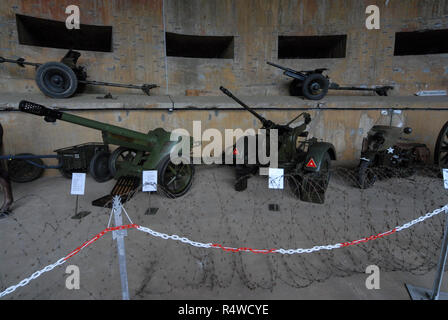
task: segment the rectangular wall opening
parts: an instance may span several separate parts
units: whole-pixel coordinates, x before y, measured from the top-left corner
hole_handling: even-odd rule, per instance
[[[346,51],[347,35],[332,35],[328,36],[278,36],[278,59],[313,59],[336,58],[346,58]]]
[[[396,33],[394,54],[395,56],[416,55],[439,54],[448,53],[448,29],[443,30],[432,30],[408,32],[400,32]]]
[[[64,22],[16,14],[16,21],[19,40],[19,44],[26,45],[55,48],[105,52],[112,52],[112,26],[99,26],[80,24],[80,29],[67,29]]]
[[[167,56],[177,57],[200,58],[234,59],[234,36],[206,36],[186,35],[166,32],[166,52]]]

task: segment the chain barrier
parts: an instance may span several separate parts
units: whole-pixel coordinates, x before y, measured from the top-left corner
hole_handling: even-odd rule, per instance
[[[136,228],[135,229],[165,240],[169,239],[187,244],[195,247],[204,248],[217,248],[227,252],[248,252],[262,254],[277,253],[290,255],[297,254],[311,253],[323,250],[331,250],[363,243],[387,236],[409,228],[443,212],[448,212],[448,205],[446,205],[400,226],[398,226],[389,231],[349,242],[338,243],[332,245],[316,246],[306,249],[301,248],[295,249],[254,249],[246,247],[237,248],[233,247],[226,247],[219,244],[208,243],[204,243],[193,241],[185,237],[181,237],[177,235],[170,235],[152,230],[152,229],[134,224],[124,225],[116,227],[108,227],[80,246],[64,257],[40,270],[33,273],[30,277],[26,278],[16,285],[10,287],[0,293],[1,298],[15,291],[17,288],[25,286],[32,280],[37,278],[44,273],[52,270],[56,267],[62,264],[99,239],[107,233],[113,231]]]

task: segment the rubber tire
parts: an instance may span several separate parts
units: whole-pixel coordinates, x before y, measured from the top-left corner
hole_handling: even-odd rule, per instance
[[[298,79],[294,79],[290,84],[289,88],[289,92],[291,96],[303,96],[302,83],[304,82]]]
[[[112,179],[113,177],[109,169],[109,164],[110,152],[103,150],[104,151],[97,152],[92,158],[89,165],[89,174],[93,177],[95,181],[100,183],[108,181]],[[104,172],[104,174],[100,175],[96,170],[100,165],[102,169],[107,168],[107,171]]]
[[[12,159],[14,160],[9,160],[7,163],[8,170],[8,174],[11,181],[19,183],[24,183],[33,181],[41,177],[45,169],[44,168],[40,168],[28,163],[24,160],[20,159]],[[32,171],[33,169],[32,175],[25,177],[16,176],[12,170],[11,166],[15,162],[25,162],[23,165],[28,166]],[[44,165],[44,163],[42,159],[38,158],[34,159],[29,159],[32,161],[40,165]],[[27,155],[32,155],[34,154],[26,153],[21,153],[23,154],[18,154],[18,156]]]
[[[307,99],[312,100],[319,100],[321,99],[328,93],[329,83],[328,79],[323,75],[319,73],[312,73],[303,81],[302,90],[303,94]],[[320,81],[324,82],[324,86],[322,87],[322,91],[321,93],[317,95],[313,95],[308,86],[315,81]]]
[[[72,96],[76,93],[78,86],[78,81],[75,72],[71,68],[64,64],[59,62],[48,62],[38,67],[36,74],[35,80],[37,85],[42,92],[47,96],[53,98],[60,98],[58,99],[68,98]],[[64,75],[69,84],[67,88],[61,92],[53,91],[45,82],[45,75],[52,70],[56,70]]]
[[[367,189],[372,187],[375,183],[377,179],[377,177],[373,172],[372,174],[374,175],[367,179],[367,170],[369,170],[369,162],[365,161],[362,161],[359,166],[358,169],[358,174],[357,178],[358,178],[357,182],[360,189]]]
[[[194,179],[194,175],[195,171],[194,165],[190,162],[189,167],[190,165],[191,171],[191,178],[187,185],[182,192],[175,194],[170,193],[170,194],[165,193],[165,196],[169,198],[177,198],[181,197],[187,193],[191,187]],[[167,155],[166,157],[162,159],[159,164],[157,169],[158,173],[158,182],[162,187],[166,188],[166,187],[162,185],[162,177],[164,172],[165,172],[168,165],[171,161],[170,155]]]

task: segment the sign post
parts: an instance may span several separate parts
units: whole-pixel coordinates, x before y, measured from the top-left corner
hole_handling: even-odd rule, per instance
[[[76,195],[75,216],[77,216],[78,211],[78,207],[79,195],[84,195],[85,191],[85,186],[86,174],[84,173],[72,173],[72,177],[71,192],[72,195]]]
[[[117,245],[119,264],[120,276],[121,280],[122,292],[122,300],[129,300],[129,294],[127,272],[126,259],[125,250],[124,237],[127,236],[127,230],[125,229],[123,230],[119,230],[113,231],[113,239],[117,239]],[[115,226],[117,227],[123,225],[121,212],[122,210],[121,198],[118,196],[113,197],[113,210]]]

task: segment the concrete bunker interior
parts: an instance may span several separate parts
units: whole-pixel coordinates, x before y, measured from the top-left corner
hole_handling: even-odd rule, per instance
[[[234,190],[235,172],[232,167],[216,165],[196,165],[191,189],[179,198],[169,199],[162,194],[138,192],[124,205],[134,222],[158,231],[230,247],[273,248],[307,248],[379,234],[448,204],[440,167],[446,160],[444,135],[447,130],[448,100],[446,95],[416,96],[420,92],[446,91],[448,86],[448,53],[446,38],[448,27],[448,2],[441,0],[377,1],[335,0],[231,0],[65,1],[33,1],[5,0],[0,5],[0,57],[38,63],[59,62],[70,48],[81,53],[77,63],[86,68],[89,80],[129,84],[157,84],[150,95],[120,87],[90,86],[66,99],[53,99],[44,95],[36,84],[36,67],[21,68],[17,63],[0,63],[0,122],[3,128],[3,155],[33,154],[48,155],[66,147],[103,141],[102,132],[58,120],[49,124],[41,118],[19,111],[20,101],[25,100],[80,117],[142,133],[159,128],[169,132],[181,128],[193,134],[195,121],[201,121],[201,133],[214,128],[223,135],[227,129],[258,129],[262,126],[257,119],[219,89],[222,85],[265,118],[277,124],[285,124],[302,112],[309,114],[312,120],[306,128],[307,138],[329,143],[335,148],[324,204],[305,202],[294,196],[292,183],[285,179],[284,190],[268,189],[268,177],[256,175],[248,181],[245,193]],[[317,299],[409,299],[404,282],[427,288],[435,276],[445,223],[441,214],[408,230],[356,246],[302,256],[258,255],[247,252],[224,252],[163,242],[131,230],[126,240],[130,296],[136,299]],[[60,170],[46,169],[40,178],[28,183],[12,182],[14,197],[10,216],[0,220],[0,241],[12,244],[0,257],[0,293],[37,268],[53,262],[103,228],[111,209],[90,205],[114,188],[116,180],[99,183],[88,173],[85,195],[76,200],[70,193],[70,180],[62,176]],[[3,299],[121,299],[121,293],[115,241],[102,239],[72,259],[76,265],[89,267],[80,290],[67,290],[60,279],[63,269],[46,274],[47,282],[38,279]],[[426,150],[400,148],[400,156],[419,153],[425,164],[408,175],[406,171],[380,172],[371,188],[359,188],[358,167],[367,150],[363,142],[384,111],[403,120],[403,126],[413,130],[403,138],[426,147],[430,156],[425,158]],[[268,61],[299,71],[327,68],[328,80],[346,86],[365,88],[393,86],[386,97],[370,91],[329,90],[325,97],[315,101],[289,94],[291,80],[280,70],[267,65]],[[382,290],[371,290],[365,287],[365,268],[376,264],[389,283],[382,282]],[[71,4],[80,8],[81,29],[66,30],[67,8]],[[380,29],[366,29],[367,5],[377,5],[380,13]],[[58,165],[58,158],[41,158],[46,166]],[[113,153],[119,145],[111,143],[108,152]],[[203,138],[202,150],[212,141]],[[309,165],[309,158],[300,162]]]

